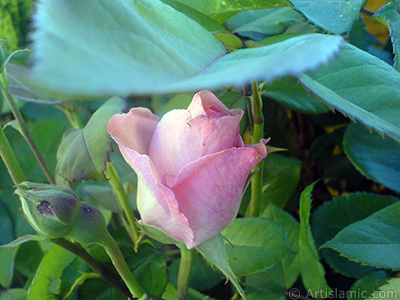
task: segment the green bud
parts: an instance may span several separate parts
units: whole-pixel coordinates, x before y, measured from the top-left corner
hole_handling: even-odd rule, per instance
[[[54,185],[33,183],[29,182],[25,182],[19,185],[15,193],[19,195],[22,205],[22,207],[26,217],[33,227],[42,234],[51,238],[58,238],[66,236],[74,227],[81,212],[82,203],[76,194],[72,190]]]
[[[82,203],[81,208],[81,213],[76,221],[76,225],[67,236],[80,243],[97,243],[101,245],[107,244],[109,240],[110,236],[109,232],[107,231],[107,227],[105,219],[103,215],[98,208],[90,204]]]

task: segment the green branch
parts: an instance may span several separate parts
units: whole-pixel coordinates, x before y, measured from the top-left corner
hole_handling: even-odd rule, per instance
[[[181,253],[181,257],[178,276],[177,291],[177,293],[176,300],[185,300],[188,288],[188,286],[190,275],[192,269],[194,256],[194,251],[188,250],[187,249],[185,245],[179,245],[179,246]]]
[[[116,170],[112,163],[107,163],[106,171],[106,175],[109,179],[109,182],[116,194],[120,204],[121,205],[127,220],[130,226],[128,232],[132,239],[135,244],[138,242],[139,236],[138,229],[135,220],[135,216],[133,211],[128,200],[128,197],[120,181],[120,179]]]
[[[22,134],[35,156],[47,178],[50,184],[55,184],[54,180],[48,168],[35,143],[31,137],[22,116],[19,111],[16,105],[9,88],[9,84],[6,76],[6,72],[7,71],[3,70],[0,75],[0,79],[1,87],[3,94],[9,105],[13,114],[19,125],[21,129]]]
[[[262,101],[261,97],[257,83],[252,83],[252,94],[251,101],[252,105],[253,127],[252,137],[251,140],[252,144],[256,144],[260,142],[264,137],[264,119],[262,111]],[[253,170],[255,173],[252,179],[251,184],[251,198],[248,211],[248,217],[254,217],[259,216],[260,212],[260,205],[262,197],[263,179],[263,160],[261,160],[255,167]]]

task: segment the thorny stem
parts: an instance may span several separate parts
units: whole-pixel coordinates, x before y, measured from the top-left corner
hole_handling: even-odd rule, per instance
[[[139,238],[138,229],[135,220],[135,216],[131,207],[128,200],[128,197],[120,181],[120,179],[116,170],[112,163],[107,163],[106,172],[106,176],[110,179],[109,182],[115,192],[130,226],[129,227],[129,235],[133,238],[133,242],[136,244]]]
[[[22,134],[25,139],[33,152],[37,160],[48,180],[51,185],[55,183],[53,178],[48,168],[35,143],[30,135],[22,116],[19,111],[16,105],[9,88],[9,84],[6,75],[6,71],[4,70],[0,75],[0,79],[1,87],[3,94],[9,105],[13,114],[19,125],[21,129]]]
[[[262,110],[262,101],[258,85],[255,81],[252,85],[252,92],[251,101],[252,105],[253,125],[253,132],[251,140],[252,144],[256,144],[260,142],[264,137],[264,120]],[[260,212],[260,206],[262,195],[263,173],[263,159],[255,167],[252,171],[256,173],[255,174],[252,179],[251,184],[251,197],[248,212],[248,217],[254,217],[259,216]]]

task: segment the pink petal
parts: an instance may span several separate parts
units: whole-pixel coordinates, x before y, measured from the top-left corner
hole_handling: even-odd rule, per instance
[[[180,211],[178,203],[172,191],[160,183],[159,177],[150,158],[146,155],[142,155],[135,151],[119,144],[120,150],[125,159],[135,171],[138,176],[138,190],[137,201],[138,209],[140,213],[142,222],[147,225],[152,225],[161,229],[176,239],[190,245],[193,240],[193,233],[189,225],[187,218]]]
[[[110,120],[108,126],[108,131],[113,138],[120,144],[128,148],[135,150],[141,154],[145,154],[148,152],[149,146],[157,125],[160,120],[157,116],[153,115],[149,109],[145,108],[132,108],[129,113],[114,115]]]
[[[207,90],[203,90],[195,94],[190,105],[189,104],[188,111],[191,111],[192,117],[203,115],[218,117],[225,116],[239,116],[240,120],[243,115],[243,111],[239,109],[230,110],[211,92]]]
[[[219,118],[203,116],[192,118],[190,112],[183,110],[174,110],[164,115],[157,127],[155,132],[148,152],[150,157],[160,174],[163,183],[165,184],[164,176],[169,175],[177,175],[180,170],[186,165],[206,155],[224,150],[232,147],[236,145],[238,141],[238,136],[240,116],[226,116]]]
[[[239,208],[245,183],[248,176],[254,166],[266,156],[266,146],[262,143],[256,146],[237,148],[231,148],[224,151],[206,156],[184,167],[175,179],[175,185],[171,188],[175,195],[179,203],[180,211],[188,218],[190,227],[194,233],[194,239],[192,243],[187,244],[189,249],[193,248],[212,237],[231,223],[235,217]]]

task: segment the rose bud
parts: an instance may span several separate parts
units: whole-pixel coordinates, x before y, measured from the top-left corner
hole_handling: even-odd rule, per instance
[[[29,222],[37,231],[50,238],[59,238],[68,234],[73,228],[80,213],[81,207],[81,202],[77,196],[72,190],[54,185],[25,182],[19,185],[15,193],[19,195],[24,213]]]
[[[108,243],[111,237],[107,230],[107,226],[106,221],[103,215],[98,208],[92,205],[86,203],[82,203],[81,208],[81,212],[76,220],[76,224],[68,234],[67,236],[72,239],[80,243],[97,243],[101,245],[109,244]]]
[[[142,224],[154,226],[163,231],[176,240],[185,243],[190,250],[214,236],[231,223],[237,215],[246,181],[253,167],[267,155],[265,141],[255,145],[245,145],[239,133],[239,124],[244,111],[237,109],[229,110],[211,91],[201,91],[194,96],[187,110],[177,109],[167,113],[160,119],[145,108],[132,108],[129,113],[113,116],[108,125],[108,131],[116,142],[125,159],[138,175],[138,189],[137,202]]]

